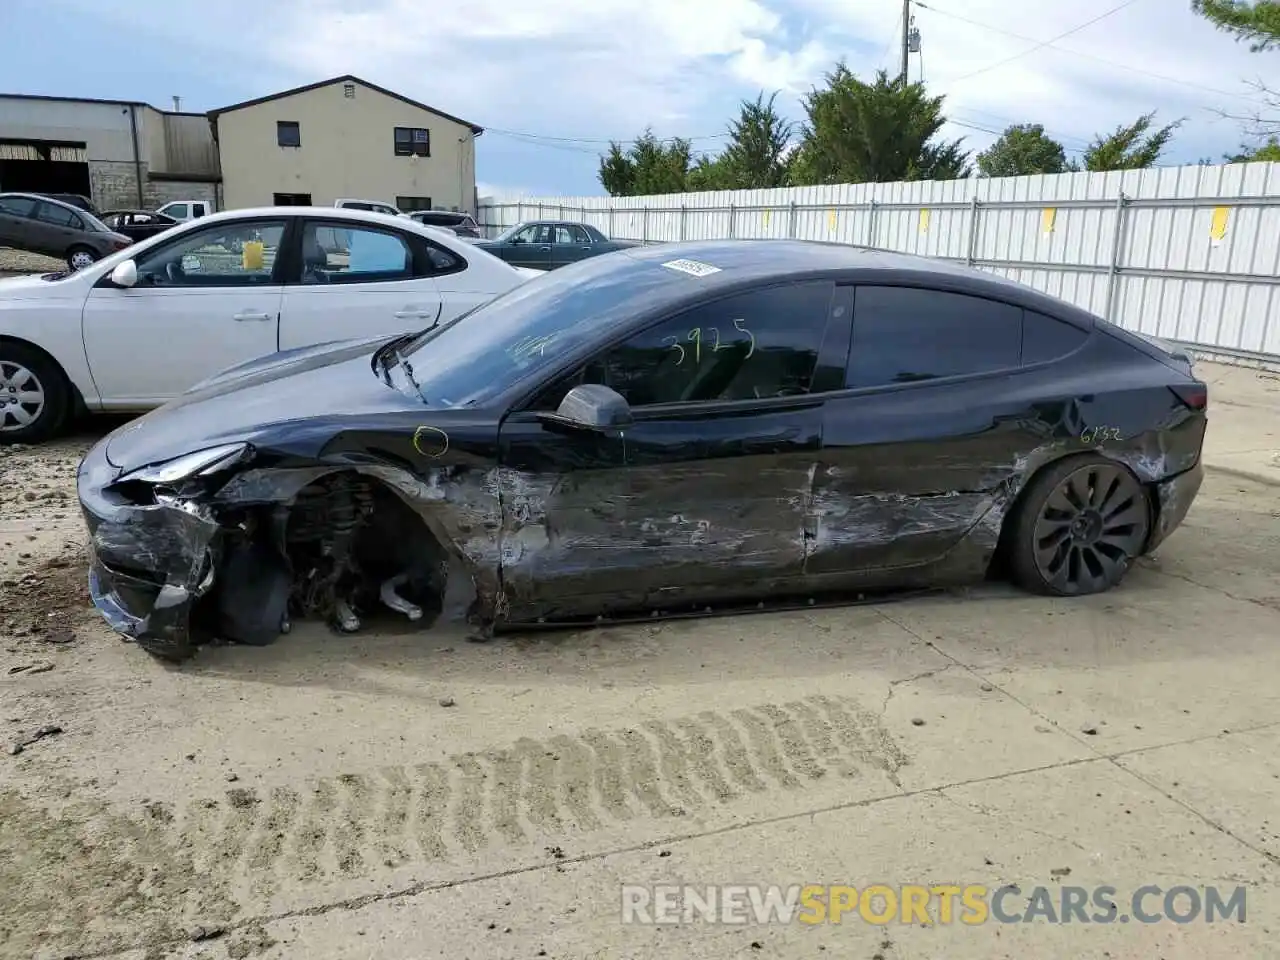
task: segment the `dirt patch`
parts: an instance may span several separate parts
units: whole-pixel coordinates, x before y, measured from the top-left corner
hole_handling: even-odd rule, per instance
[[[135,818],[121,816],[94,802],[79,802],[57,809],[38,805],[15,790],[0,793],[0,881],[0,956],[29,957],[50,949],[76,954],[105,952],[183,939],[193,923],[216,924],[230,922],[235,908],[213,878],[199,876],[176,838],[171,821],[157,817]]]
[[[59,259],[5,247],[0,247],[0,272],[14,274],[40,273],[63,270],[67,269],[65,262]]]
[[[65,546],[58,556],[36,562],[34,568],[27,572],[0,578],[0,623],[4,634],[18,643],[27,642],[57,645],[72,644],[92,609],[88,592],[86,563],[83,549],[73,544]]]

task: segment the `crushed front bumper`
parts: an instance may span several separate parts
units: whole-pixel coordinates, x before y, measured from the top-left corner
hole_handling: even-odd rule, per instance
[[[106,461],[104,441],[93,448],[79,466],[76,489],[90,536],[89,590],[95,606],[113,629],[159,656],[180,659],[191,653],[189,617],[193,603],[213,585],[218,524],[212,517],[193,504],[174,502],[135,504],[108,488],[120,477],[120,470]]]

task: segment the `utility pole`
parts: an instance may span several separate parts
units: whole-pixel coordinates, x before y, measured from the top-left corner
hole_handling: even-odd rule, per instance
[[[910,0],[903,0],[902,7],[901,65],[900,79],[905,87],[909,81],[909,51],[910,29]]]

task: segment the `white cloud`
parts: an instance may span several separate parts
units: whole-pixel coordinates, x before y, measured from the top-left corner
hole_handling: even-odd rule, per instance
[[[1190,11],[1190,0],[1139,1],[1052,45],[1036,50],[1034,41],[1050,40],[1118,6],[1118,0],[1093,0],[1069,5],[1053,0],[966,0],[963,6],[944,1],[915,9],[916,25],[922,36],[922,56],[911,58],[913,80],[922,69],[931,92],[947,94],[948,112],[966,123],[998,130],[1014,122],[1040,122],[1069,147],[1081,148],[1093,137],[1154,109],[1163,123],[1186,117],[1188,122],[1179,136],[1185,156],[1193,160],[1197,149],[1213,157],[1239,143],[1238,124],[1221,120],[1217,112],[1246,113],[1258,107],[1244,81],[1266,70],[1280,86],[1280,54],[1254,54]],[[844,32],[885,31],[885,13],[839,0],[795,0]],[[949,135],[967,135],[975,145],[990,142],[991,135],[954,126]]]
[[[608,139],[630,139],[648,124],[661,136],[706,136],[694,148],[713,151],[741,99],[779,88],[782,108],[801,120],[800,97],[842,56],[853,71],[868,77],[878,66],[896,73],[900,24],[898,3],[837,0],[459,0],[429,4],[420,0],[314,0],[223,0],[211,14],[198,16],[198,54],[178,7],[206,10],[192,0],[134,0],[129,4],[102,5],[98,0],[56,0],[89,15],[117,20],[123,35],[162,35],[193,50],[191,71],[243,78],[243,98],[350,72],[490,128],[479,149],[480,177],[550,192],[594,192],[594,158]],[[1028,52],[1036,40],[1048,40],[1116,6],[1121,0],[962,0],[926,0],[914,10],[924,50],[912,60],[912,77],[923,72],[931,92],[947,94],[948,136],[965,136],[973,149],[987,145],[995,132],[1014,122],[1038,122],[1076,152],[1093,137],[1154,108],[1163,122],[1188,117],[1172,155],[1187,161],[1218,155],[1240,143],[1239,123],[1218,119],[1215,109],[1244,114],[1257,107],[1243,81],[1263,75],[1280,88],[1280,53],[1252,54],[1190,11],[1190,0],[1141,0],[1050,47]],[[501,130],[530,132],[557,140],[512,139]],[[221,104],[202,104],[185,90],[194,109]]]

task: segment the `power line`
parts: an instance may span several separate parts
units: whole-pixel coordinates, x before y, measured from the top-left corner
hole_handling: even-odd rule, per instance
[[[961,76],[952,80],[951,84],[962,82],[990,71],[1022,58],[1036,51],[1053,45],[1058,41],[1081,31],[1109,17],[1134,4],[1138,0],[1123,0],[1125,1],[1101,14],[1046,41],[1037,41],[1036,45],[1003,60],[995,62],[970,73]],[[918,6],[928,9],[932,9],[917,1]]]
[[[1120,69],[1191,88],[1257,103],[1257,97],[1242,93],[1224,90],[1143,69],[1129,64],[1111,60],[1073,49],[1056,46],[1055,41],[1043,41],[999,27],[931,6],[919,0],[912,0],[915,5],[930,12],[996,33],[1017,39],[1049,47],[1059,52],[1070,54]]]
[[[522,132],[486,126],[486,131],[504,136],[531,141],[546,141],[550,143],[575,144],[592,144],[607,145],[615,143],[625,147],[640,142],[640,138],[622,139],[598,138],[561,137]],[[666,144],[682,141],[693,142],[719,139],[729,136],[728,131],[714,134],[683,137],[654,137],[655,142]]]

